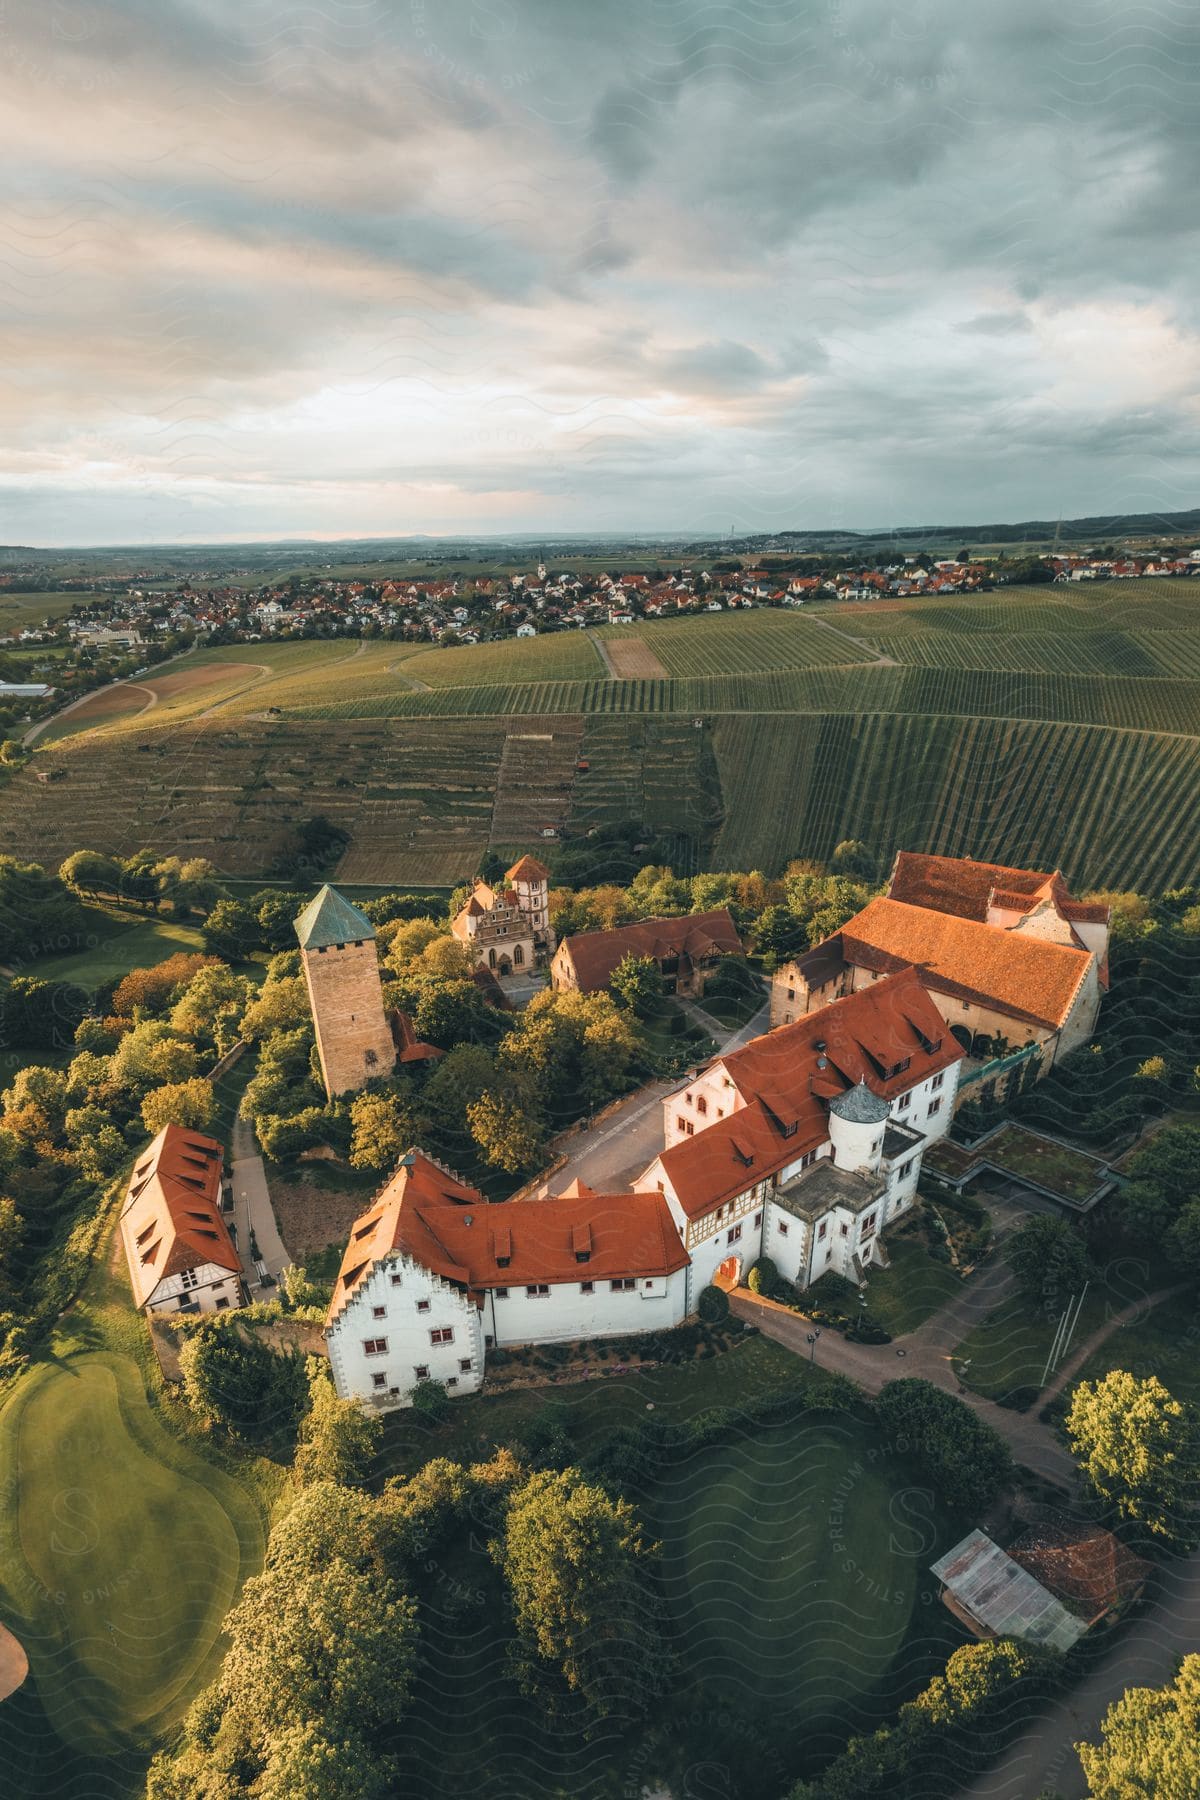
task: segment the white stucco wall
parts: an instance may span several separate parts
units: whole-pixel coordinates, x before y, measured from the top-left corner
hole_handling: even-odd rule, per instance
[[[498,1290],[486,1294],[483,1331],[500,1347],[551,1342],[567,1342],[577,1339],[663,1329],[681,1323],[686,1315],[686,1271],[681,1269],[668,1276],[636,1278],[633,1290],[614,1291],[610,1277],[590,1277],[586,1265],[580,1265],[578,1280],[548,1284],[548,1294],[529,1295],[525,1283],[508,1286],[505,1296]],[[592,1293],[582,1290],[590,1280]]]
[[[186,1283],[182,1273],[165,1277],[156,1288],[146,1304],[147,1311],[157,1313],[177,1313],[181,1302],[187,1307],[196,1306],[201,1313],[240,1307],[243,1297],[239,1275],[215,1264],[199,1265],[193,1272],[197,1278],[194,1284]],[[227,1302],[225,1308],[218,1305],[220,1300]]]
[[[444,1384],[452,1396],[474,1393],[481,1386],[484,1369],[484,1331],[479,1311],[467,1295],[406,1256],[396,1255],[377,1264],[326,1333],[332,1375],[338,1395],[363,1400],[384,1408],[406,1406],[418,1381],[417,1368],[428,1368],[429,1378]],[[434,1345],[430,1333],[449,1329],[454,1333],[451,1343]],[[366,1342],[385,1339],[386,1352],[367,1352]],[[376,1375],[385,1376],[382,1385],[375,1382]]]

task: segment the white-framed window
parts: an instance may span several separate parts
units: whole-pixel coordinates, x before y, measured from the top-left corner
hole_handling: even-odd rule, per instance
[[[473,1371],[473,1362],[471,1358],[461,1358],[459,1362],[460,1371],[464,1373],[469,1373]]]
[[[632,1278],[620,1278],[610,1281],[611,1292],[627,1292],[636,1290],[636,1280]]]
[[[549,1284],[543,1283],[531,1284],[526,1286],[526,1292],[527,1297],[547,1297],[550,1291]]]
[[[911,1172],[913,1165],[913,1159],[909,1159],[899,1166],[898,1173],[898,1178],[902,1180],[906,1178]]]
[[[390,1277],[391,1286],[399,1288],[402,1284],[402,1276],[398,1273],[392,1273]]]
[[[507,1299],[509,1294],[508,1287],[497,1287],[494,1291],[494,1299]]]
[[[417,1365],[414,1369],[414,1374],[417,1380],[421,1381],[429,1379],[430,1370],[428,1365]]]
[[[897,1111],[904,1111],[908,1109],[911,1104],[912,1095],[911,1090],[900,1095],[897,1101]]]
[[[431,1344],[435,1345],[448,1344],[454,1342],[454,1329],[450,1327],[432,1328],[429,1333]]]
[[[777,1221],[777,1231],[780,1236],[785,1237],[789,1236],[789,1227],[787,1223],[783,1221]]]
[[[935,1092],[943,1086],[944,1080],[944,1070],[935,1075],[930,1082],[930,1091]]]
[[[583,1295],[590,1295],[594,1293],[594,1282],[590,1281],[585,1281],[580,1284],[580,1293]]]
[[[380,1389],[385,1387],[387,1383],[387,1378],[386,1373],[381,1372],[377,1372],[372,1375],[373,1388]]]
[[[364,1354],[369,1356],[387,1353],[388,1341],[386,1337],[363,1339],[363,1346]]]
[[[417,1300],[416,1309],[418,1313],[425,1313],[430,1310],[431,1304],[429,1299]]]
[[[726,1244],[732,1244],[740,1240],[742,1235],[742,1226],[739,1224],[729,1230],[726,1235]]]
[[[930,1101],[927,1110],[927,1117],[933,1117],[940,1111],[941,1101],[940,1097]]]
[[[386,1317],[386,1307],[380,1305],[372,1306],[372,1317],[376,1319],[381,1319]]]

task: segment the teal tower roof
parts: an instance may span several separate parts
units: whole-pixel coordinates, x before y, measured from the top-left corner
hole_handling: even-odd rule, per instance
[[[295,920],[294,926],[301,949],[314,949],[375,938],[375,929],[366,915],[326,883]]]

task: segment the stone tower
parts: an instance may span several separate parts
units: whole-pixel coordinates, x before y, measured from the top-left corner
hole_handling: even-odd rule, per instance
[[[384,1009],[375,945],[375,929],[365,915],[326,884],[295,921],[324,1082],[328,1097],[360,1088],[373,1079],[391,1074],[397,1053]]]

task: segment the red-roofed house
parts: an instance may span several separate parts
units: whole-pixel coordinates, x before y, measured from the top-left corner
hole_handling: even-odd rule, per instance
[[[133,1169],[120,1218],[120,1231],[136,1305],[150,1314],[207,1312],[237,1308],[244,1303],[240,1261],[221,1210],[222,1154],[219,1142],[197,1131],[168,1124],[153,1141]]]
[[[742,944],[727,907],[703,913],[650,919],[607,930],[577,933],[563,939],[551,963],[552,986],[559,991],[595,992],[606,988],[615,969],[627,954],[657,962],[667,991],[701,996],[707,975],[723,956],[742,954]]]
[[[887,895],[874,899],[830,938],[779,968],[772,981],[771,1024],[785,1025],[900,969],[915,967],[964,1051],[988,1059],[1003,1045],[1015,1050],[1031,1044],[1040,1046],[1039,1073],[1044,1075],[1058,1057],[1086,1042],[1095,1028],[1102,994],[1107,986],[1108,908],[1073,900],[1061,876],[963,860],[900,853]]]
[[[337,1393],[386,1407],[407,1405],[420,1382],[435,1379],[456,1396],[476,1391],[481,1384],[487,1348],[659,1329],[678,1324],[686,1316],[686,1254],[665,1199],[656,1192],[603,1195],[581,1185],[559,1198],[496,1204],[420,1151],[411,1151],[351,1233],[325,1326],[331,1366]]]
[[[785,1277],[804,1289],[829,1269],[858,1281],[868,1263],[880,1260],[879,1235],[914,1199],[924,1149],[946,1133],[952,1117],[961,1052],[915,970],[902,970],[812,1016],[761,1037],[707,1065],[692,1081],[664,1101],[666,1147],[637,1181],[637,1188],[663,1192],[689,1254],[689,1305],[708,1282],[736,1283],[759,1255],[770,1256]]]

